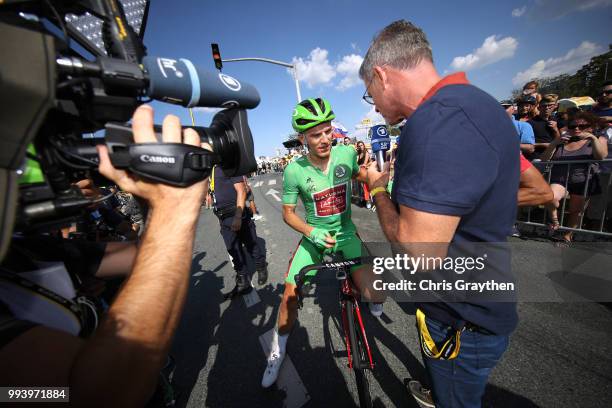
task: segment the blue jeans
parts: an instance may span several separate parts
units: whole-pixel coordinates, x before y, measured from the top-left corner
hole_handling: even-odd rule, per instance
[[[429,358],[422,354],[425,365],[429,376],[432,393],[437,408],[474,408],[481,407],[481,400],[491,371],[496,365],[507,348],[509,341],[509,335],[487,335],[477,332],[466,330],[461,335],[461,345],[459,354],[454,360],[440,360]],[[454,330],[447,325],[432,319],[426,318],[427,327],[433,340],[439,345]]]

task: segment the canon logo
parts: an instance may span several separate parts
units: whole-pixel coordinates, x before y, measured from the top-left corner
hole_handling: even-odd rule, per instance
[[[171,156],[159,156],[141,155],[140,158],[141,161],[147,163],[165,163],[174,164],[175,162],[175,158]]]

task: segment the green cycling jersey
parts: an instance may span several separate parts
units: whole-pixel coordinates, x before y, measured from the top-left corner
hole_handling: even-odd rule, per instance
[[[338,238],[342,239],[343,234],[354,233],[356,229],[351,220],[351,180],[359,171],[356,151],[351,147],[342,145],[333,147],[330,154],[330,162],[326,174],[316,167],[304,156],[289,164],[284,171],[283,182],[283,193],[282,202],[286,205],[297,205],[298,195],[304,204],[307,224],[311,226],[321,228],[329,231],[342,232]]]

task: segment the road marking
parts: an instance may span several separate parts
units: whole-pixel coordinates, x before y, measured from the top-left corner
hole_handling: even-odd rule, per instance
[[[277,190],[273,189],[269,189],[266,195],[272,195],[276,200],[276,201],[280,202],[281,201],[279,195],[278,197],[279,192]]]
[[[263,181],[259,181],[257,182],[252,186],[255,188],[259,187],[263,185]]]
[[[284,391],[286,396],[283,405],[284,407],[293,408],[297,408],[301,407],[308,402],[310,398],[308,392],[303,383],[299,375],[288,354],[287,354],[283,362],[276,384],[277,388]],[[274,329],[272,329],[258,337],[266,358],[270,351],[270,345],[272,341]]]
[[[276,185],[276,179],[270,179],[268,183],[268,186],[275,185]]]

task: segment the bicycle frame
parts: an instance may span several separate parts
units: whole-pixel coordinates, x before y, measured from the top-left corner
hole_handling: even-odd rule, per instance
[[[348,313],[354,312],[353,316],[356,317],[357,326],[359,330],[365,345],[368,359],[368,362],[362,362],[359,358],[355,359],[358,365],[356,368],[361,369],[367,368],[372,370],[374,367],[371,351],[366,334],[361,312],[360,307],[354,294],[352,280],[348,277],[343,280],[340,286],[340,301],[344,335],[347,349],[348,366],[351,370],[353,368],[352,347],[349,334]],[[362,363],[365,363],[366,366],[361,366]]]
[[[302,308],[303,304],[303,298],[302,289],[306,275],[309,271],[316,270],[327,270],[336,272],[336,278],[340,281],[339,298],[343,330],[347,349],[349,368],[366,369],[374,369],[374,364],[370,347],[367,337],[359,304],[355,294],[355,286],[349,274],[350,268],[365,263],[370,258],[358,258],[346,260],[340,255],[335,261],[305,267],[300,271],[296,277],[296,283],[298,295],[298,308]],[[349,334],[349,325],[348,323],[349,313],[352,313],[353,319],[357,324],[356,328],[358,329],[366,349],[367,361],[363,362],[358,358],[355,359],[359,366],[355,368],[353,362],[354,346],[351,342]]]

